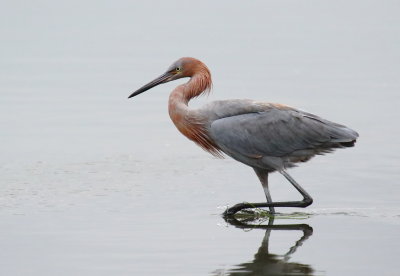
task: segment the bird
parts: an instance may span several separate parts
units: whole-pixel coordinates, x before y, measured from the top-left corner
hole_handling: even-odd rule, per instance
[[[202,61],[191,57],[182,57],[176,61],[160,76],[131,93],[128,98],[134,97],[158,85],[183,78],[190,78],[186,83],[178,85],[169,95],[168,108],[169,116],[176,127],[183,135],[214,156],[220,158],[228,156],[252,168],[255,172],[261,183],[267,202],[255,203],[242,202],[226,209],[223,216],[233,216],[242,209],[261,208],[268,208],[271,215],[276,214],[275,207],[298,207],[305,208],[313,203],[313,197],[288,174],[287,170],[309,160],[315,156],[331,152],[335,149],[353,147],[359,135],[349,127],[324,119],[318,116],[287,105],[246,99],[235,99],[212,101],[199,108],[190,108],[188,104],[190,100],[204,94],[209,94],[212,87],[212,80],[210,70]],[[287,201],[273,202],[270,194],[268,175],[274,172],[278,172],[285,177],[288,181],[301,195],[303,199],[299,201]]]

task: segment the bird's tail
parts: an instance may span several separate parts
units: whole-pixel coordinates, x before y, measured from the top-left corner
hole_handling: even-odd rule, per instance
[[[359,135],[357,132],[345,126],[336,124],[335,125],[331,125],[330,131],[331,139],[332,137],[332,142],[337,143],[340,145],[338,146],[347,147],[353,147]]]

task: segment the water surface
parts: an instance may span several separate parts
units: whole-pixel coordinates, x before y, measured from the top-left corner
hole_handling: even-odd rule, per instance
[[[1,10],[0,117],[0,275],[397,275],[400,267],[396,260],[400,253],[400,174],[399,111],[400,69],[400,8],[395,1],[336,1],[332,3],[316,1],[254,1],[250,3],[239,1],[165,2],[121,1],[117,3],[96,1],[55,3],[51,1],[39,1],[34,4],[10,2]],[[314,204],[306,209],[277,209],[286,214],[304,212],[298,216],[279,217],[272,221],[254,222],[225,221],[220,215],[227,206],[241,201],[264,201],[261,186],[251,169],[230,159],[218,160],[199,149],[176,130],[167,115],[168,92],[179,82],[164,85],[128,101],[130,93],[165,70],[172,62],[182,56],[193,56],[205,61],[213,73],[214,89],[212,96],[195,100],[193,107],[215,99],[248,98],[289,104],[357,129],[361,136],[355,147],[314,159],[289,173],[314,197]],[[298,194],[279,174],[271,175],[271,190],[274,200],[298,199]]]

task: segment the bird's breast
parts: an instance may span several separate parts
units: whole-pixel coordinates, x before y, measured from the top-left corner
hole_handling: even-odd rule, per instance
[[[222,157],[222,153],[220,148],[216,144],[209,135],[207,126],[208,120],[195,116],[189,112],[187,112],[184,114],[170,110],[170,117],[174,124],[181,133],[189,139],[194,142],[206,151],[212,154],[217,157]]]

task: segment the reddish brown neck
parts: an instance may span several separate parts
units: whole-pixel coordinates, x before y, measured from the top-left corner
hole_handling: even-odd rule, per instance
[[[211,87],[211,77],[208,71],[208,75],[196,73],[186,84],[180,85],[173,90],[169,98],[169,115],[173,122],[180,132],[188,138],[196,143],[205,150],[216,156],[222,157],[219,149],[208,135],[205,126],[206,118],[202,118],[199,114],[189,109],[188,103],[191,99],[200,95],[203,93],[207,93]]]
[[[176,125],[180,123],[180,120],[185,119],[190,112],[188,104],[191,99],[196,97],[204,93],[208,93],[210,91],[212,83],[211,80],[211,76],[206,66],[204,70],[200,70],[193,75],[187,83],[180,85],[174,89],[170,95],[169,100],[169,113],[171,118]]]

